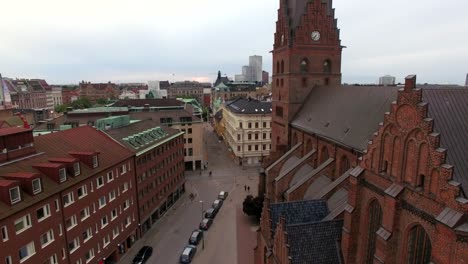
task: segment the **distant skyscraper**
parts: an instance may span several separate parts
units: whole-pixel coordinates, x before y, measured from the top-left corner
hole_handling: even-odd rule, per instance
[[[386,75],[379,78],[379,85],[383,85],[386,86],[391,85],[395,85],[395,77],[388,75]]]
[[[465,86],[467,86],[468,88],[468,72],[466,76]]]
[[[262,81],[262,56],[253,55],[255,56],[249,56],[249,65],[251,69],[252,75],[251,81],[255,81],[258,82]]]
[[[262,71],[262,82],[266,84],[270,83],[269,82],[269,72],[265,71]]]

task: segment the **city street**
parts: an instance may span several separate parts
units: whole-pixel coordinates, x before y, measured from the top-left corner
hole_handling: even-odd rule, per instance
[[[138,240],[132,248],[124,256],[119,263],[130,263],[138,250],[144,245],[149,245],[153,247],[153,254],[147,263],[178,263],[183,247],[187,244],[192,231],[197,228],[202,218],[202,210],[209,208],[221,190],[229,192],[229,196],[225,201],[212,226],[204,235],[204,250],[201,242],[192,263],[198,264],[219,263],[235,264],[239,263],[246,264],[253,263],[253,249],[255,245],[256,229],[255,223],[242,213],[242,202],[248,193],[244,188],[244,184],[250,186],[250,194],[257,194],[258,168],[242,168],[235,164],[225,144],[217,139],[209,124],[205,124],[206,154],[209,168],[200,175],[200,171],[186,172],[186,192],[181,198],[145,235],[142,239]],[[188,197],[191,192],[195,197],[192,202]],[[209,176],[209,171],[212,171],[212,176]]]

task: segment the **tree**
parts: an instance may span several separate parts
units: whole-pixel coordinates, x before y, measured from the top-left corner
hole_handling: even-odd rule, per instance
[[[90,108],[92,105],[90,99],[86,97],[80,97],[79,99],[72,102],[71,105],[74,109],[79,109]]]
[[[55,112],[60,113],[65,112],[68,106],[69,105],[63,104],[55,106]]]
[[[97,104],[102,105],[106,105],[108,102],[108,100],[104,98],[101,98],[97,99]]]
[[[247,195],[243,203],[243,212],[248,215],[251,216],[255,216],[258,222],[260,219],[263,207],[263,202],[264,198],[259,196],[255,197],[255,198],[251,195]]]

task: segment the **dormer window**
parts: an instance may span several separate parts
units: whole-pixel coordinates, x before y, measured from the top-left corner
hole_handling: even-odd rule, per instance
[[[66,174],[66,170],[65,168],[61,168],[60,170],[59,168],[59,182],[61,183],[65,181],[66,181],[67,177]]]
[[[21,199],[20,190],[18,186],[16,186],[14,187],[9,189],[10,196],[10,200],[12,205],[17,203],[21,201]]]
[[[32,186],[33,194],[37,194],[41,192],[42,191],[41,180],[42,179],[38,178],[33,180],[32,181]]]
[[[81,163],[77,162],[76,163],[75,162],[73,166],[74,170],[74,176],[76,176],[80,175],[80,164]]]
[[[93,157],[93,168],[99,167],[98,166],[98,157],[99,156],[95,155]]]

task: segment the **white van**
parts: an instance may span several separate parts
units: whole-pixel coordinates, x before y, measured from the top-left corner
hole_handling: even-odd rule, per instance
[[[218,196],[218,199],[225,200],[227,198],[228,194],[229,193],[225,191],[221,191]]]

